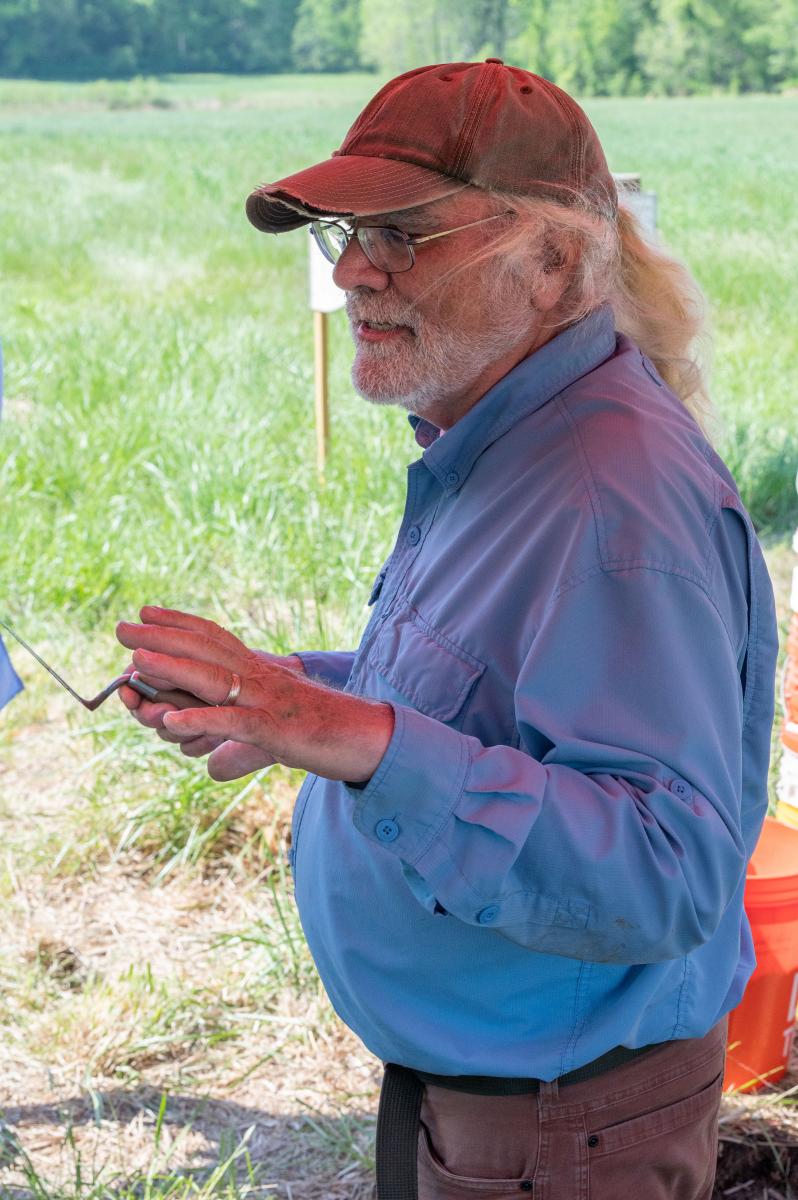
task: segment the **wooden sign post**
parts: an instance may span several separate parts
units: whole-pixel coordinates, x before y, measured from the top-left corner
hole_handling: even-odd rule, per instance
[[[332,279],[333,267],[324,257],[312,236],[309,236],[309,274],[310,306],[313,312],[314,332],[315,414],[318,474],[323,479],[329,445],[330,424],[328,386],[328,314],[345,306],[345,292],[336,286]]]
[[[328,338],[327,313],[323,311],[313,310],[314,334],[315,407],[315,417],[317,452],[317,467],[320,477],[324,474],[329,443],[328,353]]]

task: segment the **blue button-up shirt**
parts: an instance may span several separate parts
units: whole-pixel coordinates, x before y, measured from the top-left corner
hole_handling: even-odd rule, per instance
[[[730,473],[684,407],[604,306],[510,370],[446,435],[415,419],[423,456],[409,466],[406,508],[393,552],[374,585],[372,614],[356,654],[303,654],[306,670],[353,693],[388,701],[395,711],[394,737],[365,788],[308,776],[294,811],[292,855],[298,908],[320,974],[338,1014],[380,1059],[438,1073],[555,1078],[615,1048],[701,1036],[739,1001],[755,961],[743,903],[745,871],[766,814],[777,639],[773,591],[757,538]]]

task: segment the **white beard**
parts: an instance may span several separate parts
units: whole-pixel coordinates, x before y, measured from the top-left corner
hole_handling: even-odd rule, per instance
[[[405,334],[389,342],[369,342],[356,338],[356,355],[351,374],[353,386],[362,397],[375,404],[396,405],[423,417],[432,407],[440,408],[449,398],[455,399],[468,391],[489,366],[529,338],[532,323],[528,292],[526,287],[522,293],[509,299],[505,293],[496,304],[485,306],[485,317],[477,335],[465,334],[459,328],[436,324],[429,317],[420,317],[411,309],[405,309],[405,319],[414,321],[414,335]],[[367,311],[372,319],[379,322],[402,321],[402,313],[386,314],[379,312],[379,299],[374,297],[371,304],[359,300],[357,308]],[[348,298],[347,306],[352,324],[352,303]]]

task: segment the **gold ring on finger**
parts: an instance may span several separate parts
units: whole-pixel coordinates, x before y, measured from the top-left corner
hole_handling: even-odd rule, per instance
[[[241,691],[242,681],[240,675],[232,671],[232,682],[228,693],[226,697],[217,707],[227,706],[231,706],[235,705]]]

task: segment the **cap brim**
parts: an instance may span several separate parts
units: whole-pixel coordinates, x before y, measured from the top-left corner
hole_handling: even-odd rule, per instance
[[[347,154],[339,155],[272,184],[263,185],[252,192],[246,201],[246,213],[251,223],[263,232],[280,233],[300,227],[321,216],[367,216],[416,206],[453,194],[468,186],[465,182],[411,163],[387,158],[374,158]]]

